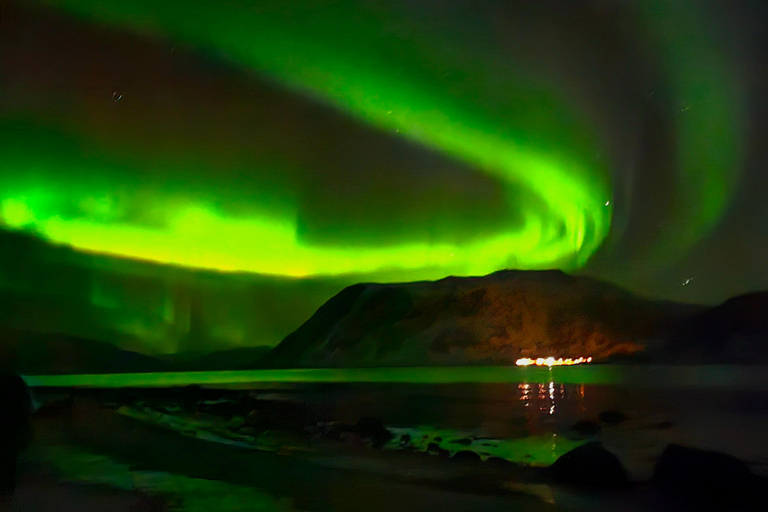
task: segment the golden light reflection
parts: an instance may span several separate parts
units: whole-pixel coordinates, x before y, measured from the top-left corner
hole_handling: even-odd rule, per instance
[[[549,382],[549,388],[548,386],[550,404],[549,413],[550,415],[554,414],[556,405],[555,400],[555,386],[554,382]]]
[[[519,400],[524,402],[524,406],[527,407],[530,405],[531,386],[527,383],[522,383],[517,386],[521,393]]]
[[[568,392],[568,388],[565,384],[552,381],[544,383],[536,383],[532,384],[527,382],[518,383],[517,387],[518,391],[517,399],[522,402],[524,407],[534,410],[543,415],[555,415],[562,403],[566,403],[570,400],[575,400],[577,406],[583,410],[583,405],[585,390],[584,386],[571,388],[571,393]]]

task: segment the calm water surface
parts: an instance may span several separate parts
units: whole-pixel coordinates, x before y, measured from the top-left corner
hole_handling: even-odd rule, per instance
[[[245,387],[270,383],[402,383],[425,384],[470,383],[530,383],[601,384],[646,387],[723,387],[731,389],[768,389],[768,366],[706,365],[691,366],[669,365],[626,365],[593,364],[568,367],[469,366],[459,367],[354,368],[336,369],[298,369],[192,372],[42,376],[24,376],[29,386],[73,387],[165,387],[195,384],[206,385],[239,385]]]

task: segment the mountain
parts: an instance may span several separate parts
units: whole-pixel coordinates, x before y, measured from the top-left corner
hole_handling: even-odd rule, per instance
[[[210,353],[186,352],[162,357],[171,367],[171,371],[211,371],[234,370],[250,369],[260,366],[264,357],[273,348],[269,346],[257,346],[253,347],[244,347]]]
[[[669,348],[670,358],[674,361],[696,360],[706,362],[751,363],[768,363],[768,292],[756,292],[730,298],[721,304],[701,312],[682,325],[675,335]]]
[[[54,333],[44,333],[10,328],[0,329],[0,369],[9,369],[24,375],[90,374],[166,372],[235,370],[259,367],[264,356],[272,348],[260,346],[240,348],[210,353],[184,353],[155,357],[118,348],[110,343]]]
[[[502,271],[483,277],[449,277],[438,281],[397,284],[358,284],[344,289],[321,306],[307,321],[275,347],[246,347],[211,353],[191,352],[155,357],[121,349],[109,343],[79,337],[13,328],[0,328],[0,369],[9,366],[26,375],[231,370],[259,368],[451,365],[470,364],[513,364],[520,357],[568,357],[591,356],[595,359],[658,363],[768,363],[768,291],[734,297],[714,307],[642,299],[610,283],[586,277],[571,276],[558,271]]]
[[[264,365],[274,367],[400,366],[475,364],[512,364],[521,357],[568,357],[591,356],[597,359],[651,352],[661,357],[667,350],[669,341],[696,317],[708,309],[703,306],[642,299],[615,285],[588,277],[572,276],[559,271],[500,271],[484,277],[449,277],[438,281],[397,284],[360,284],[348,287],[329,300],[307,321],[272,350],[264,359]]]
[[[169,367],[167,363],[153,357],[138,353],[124,350],[108,343],[59,334],[34,332],[16,329],[3,329],[0,333],[0,354],[3,358],[4,365],[11,366],[14,371],[26,375],[61,374],[117,373],[169,371]]]

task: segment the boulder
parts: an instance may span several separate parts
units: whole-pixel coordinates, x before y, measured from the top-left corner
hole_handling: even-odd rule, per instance
[[[509,469],[517,467],[515,464],[508,460],[500,457],[495,456],[491,456],[485,460],[485,464],[491,467],[508,470]]]
[[[600,413],[598,417],[600,421],[606,424],[611,425],[615,425],[619,424],[623,422],[627,419],[625,414],[623,412],[616,410],[608,410]]]
[[[746,464],[735,457],[719,452],[709,451],[673,444],[667,446],[658,461],[653,476],[653,483],[668,493],[674,494],[700,507],[718,510],[768,510],[768,501],[766,497],[764,480],[754,475]]]
[[[556,483],[595,487],[625,487],[628,483],[627,471],[615,455],[604,448],[600,442],[589,442],[559,457],[550,468],[551,479]]]
[[[256,433],[266,430],[277,430],[302,434],[306,432],[307,427],[317,424],[317,418],[311,409],[302,404],[276,400],[259,400],[254,403],[253,408],[245,417],[245,424],[253,428]]]
[[[19,375],[0,373],[0,498],[11,495],[15,492],[18,456],[28,445],[31,439],[32,432],[30,420],[30,415],[32,408],[31,398],[25,382]]]
[[[450,452],[442,448],[436,443],[429,443],[427,447],[427,452],[431,455],[450,456]]]
[[[470,450],[460,450],[453,454],[450,460],[467,464],[477,464],[481,462],[481,458],[480,455]]]
[[[394,435],[383,426],[383,421],[379,418],[365,416],[359,419],[355,426],[349,430],[361,436],[362,438],[370,440],[371,444],[373,448],[379,448],[394,438]]]
[[[570,439],[583,439],[596,436],[602,431],[600,425],[595,422],[588,420],[581,420],[573,424],[566,433],[566,437]]]

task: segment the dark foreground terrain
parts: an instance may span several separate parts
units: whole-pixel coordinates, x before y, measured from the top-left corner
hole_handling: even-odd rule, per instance
[[[656,392],[596,386],[521,383],[476,385],[337,385],[289,386],[268,390],[214,390],[195,387],[147,390],[34,390],[39,407],[34,417],[35,440],[25,456],[14,510],[176,510],[461,511],[504,510],[765,510],[764,479],[768,443],[763,436],[766,414],[762,393],[691,389]]]

